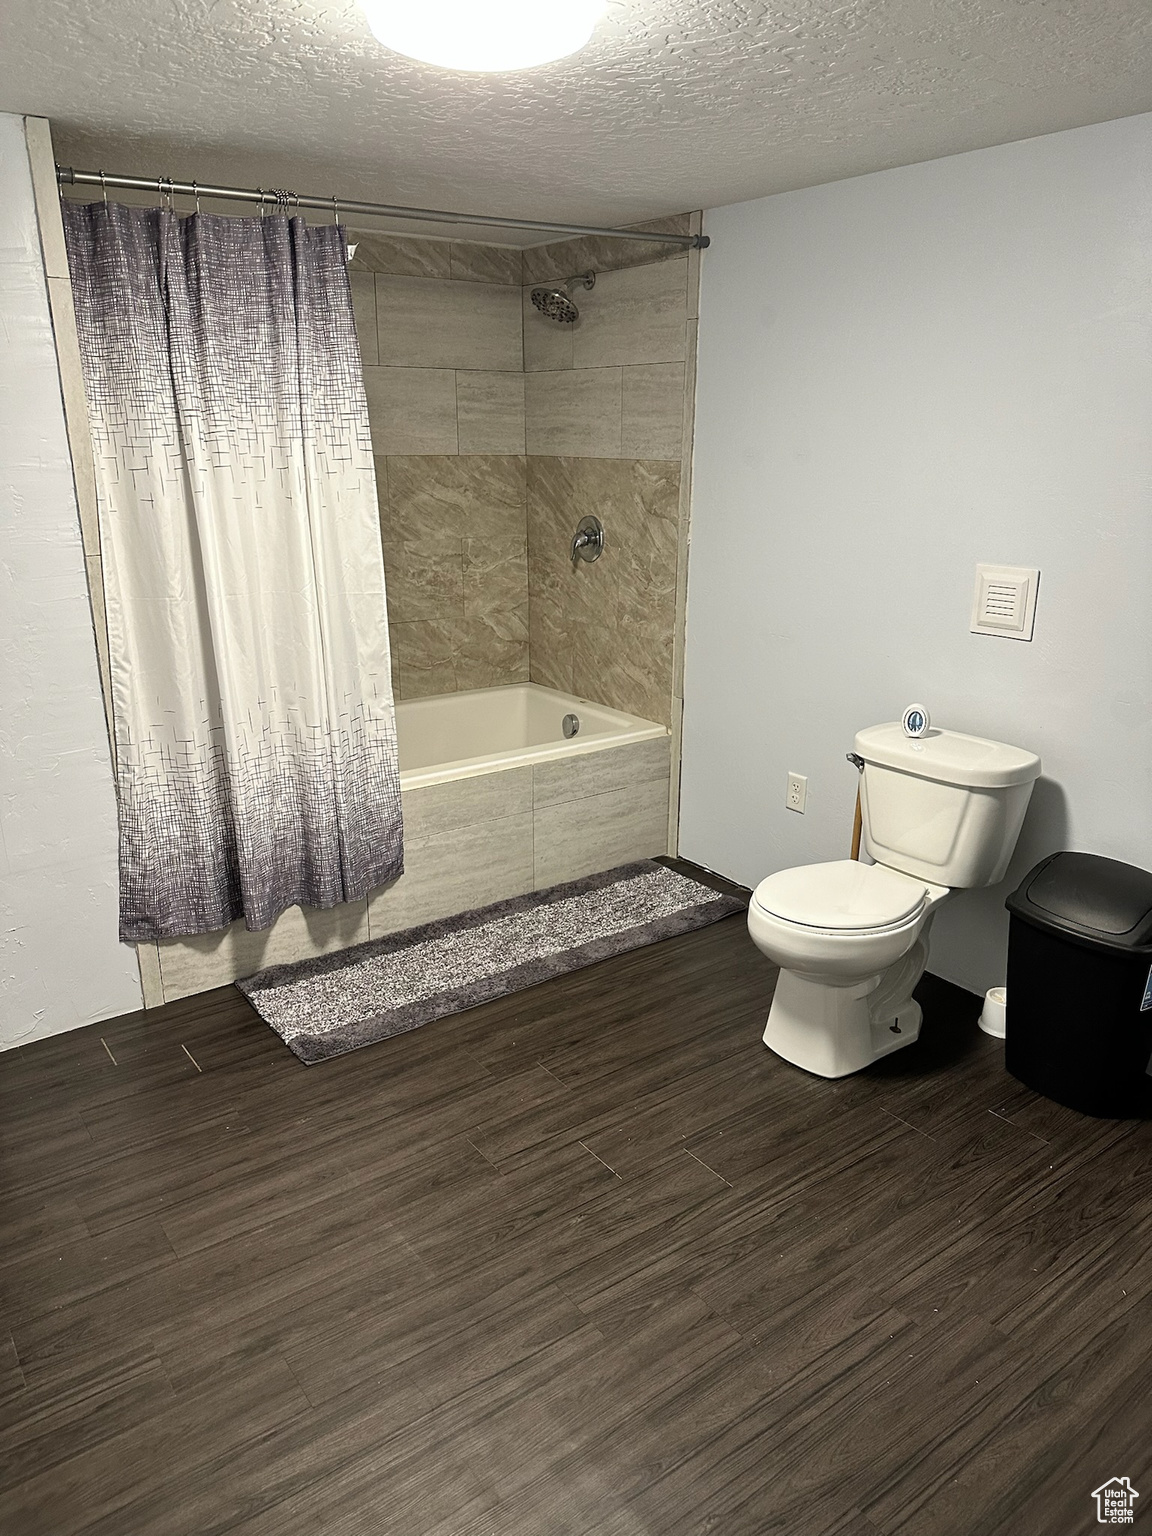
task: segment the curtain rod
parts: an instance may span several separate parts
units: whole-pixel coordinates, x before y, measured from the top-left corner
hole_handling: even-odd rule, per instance
[[[307,208],[329,212],[338,218],[343,214],[357,214],[429,222],[453,223],[574,235],[601,236],[627,240],[664,243],[684,249],[704,249],[711,243],[707,235],[680,235],[575,224],[558,223],[372,203],[334,197],[320,198],[281,189],[248,189],[178,181],[165,177],[150,178],[82,171],[56,165],[57,184],[147,191],[162,198],[177,195],[268,204],[278,212]]]

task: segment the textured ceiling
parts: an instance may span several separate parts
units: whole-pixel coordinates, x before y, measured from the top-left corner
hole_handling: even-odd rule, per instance
[[[81,167],[231,182],[538,218],[610,224],[725,203],[1152,109],[1152,11],[1147,0],[717,0],[631,0],[614,5],[588,48],[572,59],[518,74],[475,76],[444,72],[402,59],[375,43],[354,0],[4,0],[0,109],[49,116],[60,158]]]

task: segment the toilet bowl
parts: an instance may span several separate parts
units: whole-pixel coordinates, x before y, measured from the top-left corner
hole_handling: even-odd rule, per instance
[[[747,913],[750,937],[781,968],[763,1039],[780,1057],[819,1076],[834,1078],[854,1072],[918,1039],[922,1019],[912,993],[926,966],[928,931],[935,911],[954,890],[991,885],[1004,877],[1041,763],[1035,754],[1012,746],[930,727],[921,707],[904,715],[916,728],[893,722],[858,732],[853,760],[862,765],[861,810],[863,845],[872,863],[846,860],[795,867],[770,875],[756,887]]]
[[[918,1038],[922,1012],[911,996],[927,960],[926,936],[933,912],[950,893],[946,888],[879,866],[845,860],[784,870],[759,883],[749,904],[748,923],[753,942],[781,968],[763,1042],[789,1062],[822,1077],[837,1077],[854,1072]]]

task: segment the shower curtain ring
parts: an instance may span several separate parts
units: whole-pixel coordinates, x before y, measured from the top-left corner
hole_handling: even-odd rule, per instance
[[[200,213],[200,201],[197,181],[193,180],[192,185],[193,191],[194,207],[196,215]]]
[[[334,194],[332,198],[334,222],[335,226],[339,227],[339,208],[337,198]]]
[[[108,194],[104,171],[102,169],[97,172],[102,189],[104,207],[108,208]]]

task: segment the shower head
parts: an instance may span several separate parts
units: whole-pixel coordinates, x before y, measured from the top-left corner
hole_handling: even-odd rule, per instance
[[[538,287],[532,290],[531,295],[532,303],[544,316],[562,323],[574,323],[578,318],[579,310],[566,291],[560,288]]]
[[[595,284],[595,273],[589,272],[573,279],[561,287],[536,287],[531,290],[531,302],[544,316],[560,323],[573,323],[579,318],[579,309],[571,297],[570,290],[576,283],[589,290]]]

